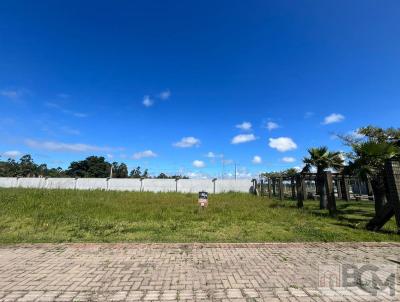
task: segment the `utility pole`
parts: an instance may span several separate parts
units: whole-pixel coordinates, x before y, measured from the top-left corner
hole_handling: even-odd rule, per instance
[[[225,159],[224,161],[224,156],[222,153],[221,158],[222,168],[222,172],[221,179],[225,178],[224,177],[224,165]]]
[[[112,178],[113,174],[113,165],[111,165],[110,170],[110,178]]]
[[[235,175],[234,173],[235,177],[235,182],[237,179],[237,165],[235,161],[234,166],[234,171]]]

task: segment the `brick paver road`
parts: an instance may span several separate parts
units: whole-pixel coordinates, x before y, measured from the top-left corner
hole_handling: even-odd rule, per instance
[[[317,244],[63,244],[53,244],[0,246],[0,301],[165,301],[169,300],[244,301],[400,301],[399,283],[397,279],[396,297],[390,296],[388,290],[375,297],[358,287],[318,287],[318,268],[321,264],[367,263],[388,265],[397,269],[400,262],[400,244],[391,243],[333,244],[322,244]]]

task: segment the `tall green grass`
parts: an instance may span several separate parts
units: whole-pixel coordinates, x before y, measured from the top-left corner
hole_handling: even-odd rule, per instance
[[[294,200],[282,202],[245,194],[228,193],[209,196],[209,207],[203,210],[198,207],[196,194],[164,193],[151,193],[57,190],[13,189],[0,189],[0,243],[59,242],[292,242],[317,241],[400,241],[400,236],[396,234],[395,222],[391,221],[382,232],[374,233],[364,230],[365,223],[373,216],[373,204],[369,202],[338,202],[339,215],[335,218],[328,217],[325,211],[318,210],[316,201],[307,201],[303,210],[296,209]]]

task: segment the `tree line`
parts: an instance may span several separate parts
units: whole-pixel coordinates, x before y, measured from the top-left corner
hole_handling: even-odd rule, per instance
[[[75,161],[71,162],[68,168],[64,170],[60,167],[56,168],[50,168],[45,164],[39,164],[35,163],[31,155],[27,154],[22,156],[18,161],[10,158],[5,161],[0,161],[0,177],[52,177],[56,178],[67,177],[92,178],[105,178],[109,177],[116,178],[152,178],[149,174],[148,169],[142,170],[140,166],[133,169],[129,172],[127,165],[125,163],[111,162],[113,163],[107,162],[105,158],[100,156],[90,156],[80,161]],[[154,178],[166,179],[187,178],[186,176],[178,175],[168,175],[165,173],[161,173]]]

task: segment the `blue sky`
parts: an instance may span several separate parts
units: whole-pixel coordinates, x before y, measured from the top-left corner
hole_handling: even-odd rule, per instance
[[[0,1],[0,153],[2,158],[30,153],[36,161],[66,168],[70,162],[93,154],[106,156],[111,161],[125,161],[129,167],[140,166],[155,174],[162,172],[204,176],[220,176],[224,167],[224,174],[233,173],[233,162],[237,163],[241,176],[249,176],[263,171],[278,170],[300,165],[308,147],[324,145],[336,150],[346,149],[334,135],[348,133],[361,126],[371,124],[383,127],[399,126],[400,104],[400,1]]]

